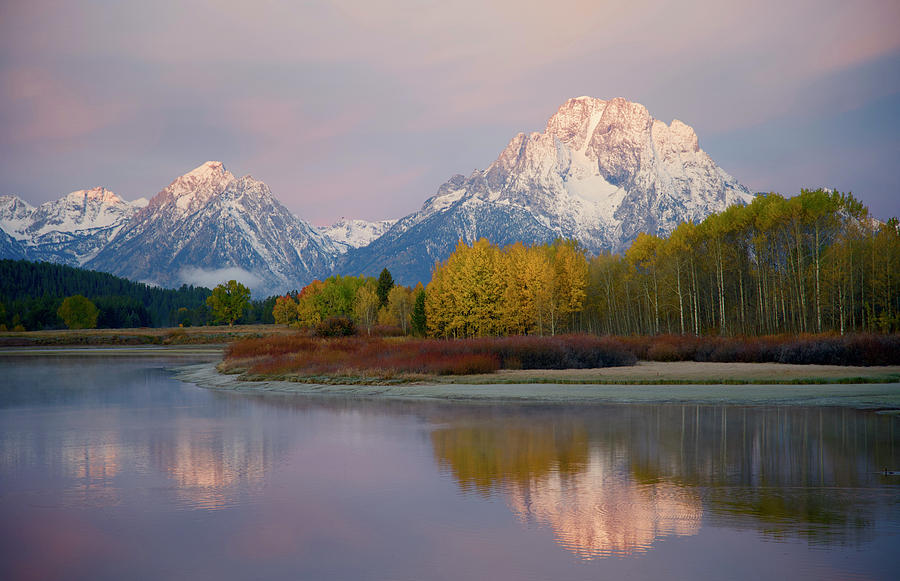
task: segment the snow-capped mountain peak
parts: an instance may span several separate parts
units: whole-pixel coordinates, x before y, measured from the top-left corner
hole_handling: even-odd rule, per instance
[[[52,260],[78,266],[94,256],[105,243],[147,202],[143,199],[129,203],[108,189],[100,187],[90,189],[74,191],[57,200],[46,202],[34,208],[15,196],[0,196],[0,226],[8,235],[22,242],[27,257]]]
[[[602,100],[583,96],[571,99],[561,106],[558,110],[548,121],[545,133],[558,139],[571,149],[584,152],[604,111],[606,102]]]
[[[31,216],[34,211],[34,207],[15,195],[4,195],[0,197],[0,227],[9,235],[16,239],[21,240],[27,237],[24,232],[27,227],[31,222]]]
[[[300,288],[314,278],[329,274],[338,251],[330,240],[301,219],[294,216],[274,197],[266,184],[249,176],[237,178],[227,170],[221,162],[208,162],[177,178],[157,194],[131,221],[87,266],[130,278],[170,286],[197,284],[211,286],[232,278],[238,279],[259,294],[281,293]]]
[[[223,162],[217,161],[207,161],[176,179],[185,180],[192,179],[200,181],[211,179],[217,179],[229,173]]]
[[[177,208],[178,215],[185,215],[193,213],[205,205],[211,198],[220,194],[224,191],[228,184],[236,179],[234,175],[226,169],[224,163],[217,161],[208,161],[176,179],[152,199],[149,204],[155,208],[168,207]]]
[[[676,119],[670,124],[654,119],[643,105],[619,97],[607,100],[583,96],[566,101],[548,120],[544,133],[516,134],[487,170],[452,177],[416,212],[404,218],[370,246],[348,254],[347,270],[372,274],[385,265],[402,281],[428,280],[432,264],[447,257],[459,239],[471,242],[483,236],[500,245],[520,241],[532,243],[563,237],[576,239],[591,252],[624,250],[639,233],[667,234],[681,221],[696,221],[733,203],[747,203],[753,198],[748,190],[720,168],[700,147],[694,129]]]

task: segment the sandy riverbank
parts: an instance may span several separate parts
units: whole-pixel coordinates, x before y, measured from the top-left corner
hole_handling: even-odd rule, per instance
[[[474,375],[453,378],[453,383],[613,383],[622,384],[645,383],[688,383],[695,382],[704,384],[755,383],[807,383],[860,382],[883,382],[888,383],[900,381],[900,366],[878,367],[823,365],[805,365],[770,363],[729,363],[682,361],[676,362],[664,362],[642,361],[633,366],[592,369],[540,370],[501,370],[489,375]]]
[[[742,385],[704,384],[652,385],[600,384],[581,383],[595,376],[598,381],[626,380],[679,381],[708,381],[717,377],[745,378],[788,377],[797,378],[815,376],[832,380],[857,377],[897,377],[900,367],[854,368],[831,366],[803,366],[772,364],[727,364],[683,362],[679,363],[641,363],[635,366],[589,370],[543,371],[508,371],[485,377],[503,383],[478,383],[478,376],[455,378],[453,383],[381,385],[324,385],[283,381],[243,381],[236,375],[222,375],[211,363],[182,367],[176,372],[179,379],[208,388],[233,391],[274,392],[352,397],[381,397],[411,399],[441,399],[463,401],[508,401],[562,403],[590,402],[601,403],[657,403],[661,402],[718,404],[847,406],[861,408],[900,409],[900,383],[773,385],[762,384]],[[555,378],[577,379],[580,383],[548,383]],[[538,377],[539,383],[524,382]],[[524,378],[518,384],[515,377]]]

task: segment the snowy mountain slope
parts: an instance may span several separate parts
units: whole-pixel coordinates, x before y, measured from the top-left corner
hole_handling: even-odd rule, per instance
[[[388,267],[396,282],[411,286],[420,281],[427,285],[433,265],[443,260],[452,252],[459,240],[471,243],[483,237],[503,246],[523,240],[539,243],[552,241],[559,235],[539,222],[534,215],[522,208],[484,203],[476,201],[459,208],[452,212],[431,214],[419,220],[413,220],[392,229],[366,247],[350,251],[343,262],[339,262],[336,271],[349,275],[366,274],[375,277],[383,268]]]
[[[382,235],[395,224],[398,220],[384,220],[372,222],[358,219],[349,219],[342,217],[339,221],[330,226],[317,228],[320,232],[331,240],[339,251],[344,253],[353,248],[359,248],[367,245]]]
[[[328,274],[332,269],[337,250],[331,241],[305,222],[294,216],[275,199],[266,184],[249,176],[237,178],[227,170],[221,162],[208,162],[175,180],[152,199],[87,266],[136,280],[151,282],[165,286],[188,284],[212,285],[234,277],[250,286],[256,297],[302,287],[316,277]]]
[[[25,250],[19,241],[15,239],[2,230],[0,230],[0,258],[17,260],[27,258]]]
[[[78,266],[90,259],[118,232],[139,209],[148,203],[144,198],[128,203],[106,188],[96,188],[72,192],[60,199],[44,203],[35,208],[15,196],[0,196],[0,226],[8,235],[17,240],[29,258],[63,263]]]
[[[401,283],[428,282],[433,264],[449,255],[459,239],[470,241],[483,236],[498,244],[516,241],[535,243],[560,236],[577,239],[591,252],[624,250],[640,231],[666,235],[681,221],[699,220],[734,203],[747,203],[753,198],[748,190],[716,165],[702,149],[692,128],[677,120],[668,125],[652,118],[644,106],[618,98],[606,101],[586,96],[568,100],[549,120],[544,133],[517,134],[487,170],[452,177],[418,211],[402,219],[369,246],[350,251],[340,265],[341,272],[375,274],[385,265]]]

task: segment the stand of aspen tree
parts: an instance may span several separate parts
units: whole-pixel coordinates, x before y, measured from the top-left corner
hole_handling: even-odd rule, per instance
[[[454,338],[513,335],[551,335],[576,332],[619,335],[680,334],[742,336],[807,333],[890,332],[900,331],[900,223],[895,217],[883,223],[873,219],[865,207],[850,194],[819,189],[788,198],[775,194],[760,195],[748,206],[733,206],[698,223],[682,223],[667,237],[640,234],[623,255],[605,253],[591,257],[573,240],[558,240],[550,244],[528,246],[518,243],[501,249],[482,238],[471,245],[460,242],[450,258],[435,266],[429,285],[413,289],[385,284],[385,277],[335,277],[311,283],[299,293],[279,298],[275,308],[276,321],[310,328],[330,317],[346,317],[367,330],[378,325],[394,325],[403,333],[424,332],[433,337]]]

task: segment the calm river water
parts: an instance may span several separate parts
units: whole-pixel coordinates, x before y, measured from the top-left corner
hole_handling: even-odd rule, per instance
[[[665,578],[670,579],[897,579],[900,553],[900,477],[880,475],[883,466],[900,469],[900,419],[852,409],[673,405],[469,405],[214,392],[175,380],[167,368],[180,362],[159,357],[37,357],[0,358],[0,579],[388,579],[392,580]]]

